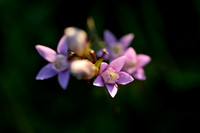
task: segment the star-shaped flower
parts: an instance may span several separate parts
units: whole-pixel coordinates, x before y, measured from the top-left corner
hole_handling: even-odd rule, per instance
[[[134,49],[130,47],[124,54],[125,57],[126,55],[126,62],[123,68],[124,71],[132,75],[133,75],[134,78],[141,80],[145,80],[146,78],[143,67],[148,64],[151,60],[150,56],[142,54],[139,54],[137,55]]]
[[[127,48],[130,44],[134,37],[134,34],[130,33],[130,34],[125,35],[118,40],[117,39],[109,30],[105,30],[104,33],[104,40],[107,45],[106,47],[105,47],[109,54],[110,55],[106,55],[105,58],[106,60],[110,60],[111,61],[117,58],[118,57],[122,56]],[[97,53],[98,56],[101,57],[103,53],[101,48]]]
[[[68,51],[68,46],[66,40],[66,36],[63,36],[60,40],[57,47],[57,53],[52,49],[45,46],[40,45],[36,45],[36,48],[38,52],[43,58],[49,62],[49,63],[40,70],[36,77],[36,80],[41,80],[50,78],[58,74],[58,80],[60,84],[63,89],[67,89],[66,88],[68,84],[70,73],[68,67],[69,69],[68,55],[67,57]]]
[[[102,62],[100,67],[99,74],[95,80],[94,79],[93,85],[101,87],[103,87],[105,83],[107,88],[112,98],[113,97],[116,95],[116,94],[118,90],[117,82],[118,84],[122,84],[124,85],[128,83],[133,81],[134,79],[128,73],[121,71],[121,70],[125,63],[126,57],[125,59],[125,55],[114,60],[108,65],[107,63],[103,62]]]

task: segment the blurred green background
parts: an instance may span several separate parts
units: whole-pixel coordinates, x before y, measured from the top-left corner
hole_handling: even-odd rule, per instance
[[[114,0],[100,1],[102,0],[88,1],[37,0],[32,1],[20,0],[0,0],[0,63],[0,132],[4,133],[8,132],[17,133],[84,133],[99,133],[106,132],[110,133],[135,132],[139,133],[143,132],[148,133],[175,133],[185,131],[192,132],[200,131],[199,127],[200,111],[199,106],[200,96],[200,72],[199,51],[198,47],[200,40],[200,0],[183,1],[160,0],[139,0],[130,2],[125,0],[121,1]],[[62,90],[57,81],[57,77],[42,81],[36,81],[35,77],[38,72],[47,62],[41,58],[35,49],[36,44],[45,45],[55,49],[60,38],[63,34],[64,28],[72,26],[87,30],[86,21],[89,16],[93,17],[95,21],[97,34],[102,38],[104,29],[108,29],[114,33],[118,38],[128,33],[135,33],[135,38],[130,45],[136,49],[137,53],[143,53],[152,56],[152,62],[145,67],[147,81],[135,81],[125,86],[121,86],[114,100],[110,97],[105,88],[94,87],[83,81],[78,81],[71,76],[67,90]]]

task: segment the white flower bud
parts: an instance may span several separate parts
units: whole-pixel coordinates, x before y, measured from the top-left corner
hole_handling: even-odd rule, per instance
[[[84,56],[87,52],[89,48],[88,48],[89,46],[87,40],[87,35],[85,31],[74,27],[69,27],[65,29],[64,32],[67,37],[67,38],[69,49],[70,50],[74,52],[79,56]]]
[[[97,71],[97,70],[94,64],[92,63],[88,60],[74,60],[76,61],[72,61],[70,65],[70,70],[72,75],[76,77],[76,78],[80,80],[84,79],[86,80],[90,79],[94,77]]]

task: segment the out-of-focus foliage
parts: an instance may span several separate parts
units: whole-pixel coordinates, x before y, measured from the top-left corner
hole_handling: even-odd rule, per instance
[[[199,97],[200,91],[199,51],[197,47],[200,41],[200,2],[197,0],[185,1],[176,1],[140,0],[131,2],[110,0],[104,1],[98,0],[90,2],[86,1],[67,1],[55,0],[57,1],[41,0],[27,1],[21,0],[0,0],[0,59],[1,63],[0,76],[0,132],[36,133],[40,132],[45,133],[45,132],[52,133],[56,132],[63,133],[89,132],[98,133],[107,132],[111,133],[122,132],[172,133],[184,131],[193,132],[199,130],[198,125],[195,121],[200,119],[200,111],[198,107],[200,99]],[[152,56],[152,62],[144,68],[146,73],[147,81],[140,81],[136,80],[128,85],[120,87],[115,99],[112,99],[105,88],[94,87],[83,81],[77,81],[73,76],[70,80],[67,90],[62,90],[57,81],[56,77],[48,80],[40,81],[36,81],[35,77],[40,68],[46,64],[46,60],[42,60],[35,49],[36,44],[44,45],[56,49],[57,43],[62,35],[65,27],[74,26],[86,30],[86,21],[89,16],[93,17],[96,25],[96,31],[90,34],[90,40],[95,32],[103,39],[103,33],[104,29],[109,29],[118,37],[128,33],[135,33],[135,38],[131,45],[137,52],[146,54]],[[99,47],[95,42],[92,46],[96,51]]]

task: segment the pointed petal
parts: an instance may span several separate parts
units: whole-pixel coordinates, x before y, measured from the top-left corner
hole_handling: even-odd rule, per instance
[[[103,87],[104,86],[104,82],[101,76],[99,74],[95,80],[94,79],[93,85],[96,86]]]
[[[144,71],[144,69],[142,68],[138,68],[136,72],[133,73],[133,77],[139,80],[145,80],[146,78]]]
[[[118,90],[118,88],[117,84],[106,84],[106,86],[108,90],[108,91],[112,98],[114,98],[114,97],[116,94]]]
[[[102,62],[100,67],[99,74],[103,73],[106,69],[107,69],[108,65],[106,62]]]
[[[61,54],[66,55],[68,54],[68,50],[67,37],[66,36],[62,36],[62,37],[59,42],[57,48],[57,52]]]
[[[114,33],[112,33],[108,30],[105,30],[104,33],[104,40],[107,45],[110,46],[116,43],[117,41],[116,37],[112,34]]]
[[[67,70],[60,72],[58,75],[58,79],[59,83],[63,89],[67,89],[66,88],[68,84],[70,75],[70,71],[68,70]]]
[[[118,73],[119,77],[119,78],[117,82],[119,84],[123,84],[124,85],[129,83],[133,81],[134,80],[132,76],[125,72],[120,72]]]
[[[117,58],[111,62],[110,63],[108,67],[110,67],[117,71],[118,72],[121,70],[125,63],[126,57],[124,56],[122,56]]]
[[[53,69],[52,68],[52,63],[50,63],[48,64],[42,68],[39,72],[36,77],[36,80],[41,80],[50,78],[56,75],[57,73],[58,72]]]
[[[137,67],[132,67],[134,68],[130,68],[123,70],[129,74],[133,74],[137,69]]]
[[[103,53],[102,49],[101,49],[97,51],[97,56],[100,57],[104,54]]]
[[[56,53],[54,50],[45,46],[40,45],[36,45],[36,48],[39,54],[45,59],[50,62],[53,62],[56,57],[57,54]]]
[[[120,39],[120,43],[124,46],[123,47],[127,48],[130,44],[134,37],[134,34],[130,33],[131,34],[128,34],[124,36]]]
[[[137,60],[137,55],[135,51],[131,46],[130,48],[129,48],[125,51],[124,56],[126,56],[126,61],[129,61],[135,59],[133,60]]]
[[[147,55],[142,54],[138,54],[137,57],[137,61],[138,59],[137,64],[139,67],[143,67],[148,64],[151,60],[151,57]]]

